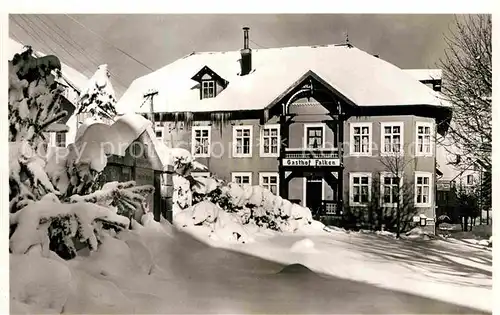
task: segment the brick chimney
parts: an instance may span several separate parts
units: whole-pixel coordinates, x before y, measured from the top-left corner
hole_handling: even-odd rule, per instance
[[[240,50],[241,56],[240,64],[241,68],[241,72],[240,75],[243,76],[249,73],[252,69],[252,52],[250,48],[249,47],[249,27],[243,27],[244,35],[244,44],[243,49]]]

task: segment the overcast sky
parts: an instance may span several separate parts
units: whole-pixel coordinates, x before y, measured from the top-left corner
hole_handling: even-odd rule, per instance
[[[116,92],[119,97],[134,79],[159,68],[194,51],[224,51],[240,49],[243,41],[242,26],[250,26],[251,48],[262,48],[308,45],[334,44],[344,42],[347,31],[351,43],[359,48],[382,58],[402,68],[434,68],[445,50],[444,35],[453,27],[454,17],[450,15],[349,15],[345,14],[305,15],[240,15],[234,14],[218,15],[65,15],[11,15],[9,19],[9,35],[24,44],[31,44],[35,49],[48,54],[56,54],[63,62],[88,76],[92,75],[98,64],[108,63]],[[131,59],[127,54],[138,60]]]

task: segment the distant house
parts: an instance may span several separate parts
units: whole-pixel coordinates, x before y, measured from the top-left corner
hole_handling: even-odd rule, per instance
[[[415,78],[417,80],[426,85],[430,87],[435,91],[440,92],[442,84],[442,69],[405,69],[404,71]]]
[[[414,75],[348,44],[264,49],[249,48],[248,29],[244,29],[244,46],[240,51],[192,53],[156,71],[135,80],[117,104],[117,111],[141,113],[154,121],[156,137],[171,146],[186,148],[213,173],[224,179],[242,184],[261,185],[280,195],[310,208],[324,217],[342,215],[344,210],[357,211],[367,217],[369,205],[375,202],[385,209],[394,209],[396,201],[397,178],[385,169],[381,162],[382,158],[398,157],[408,162],[401,177],[414,185],[412,198],[417,214],[424,214],[432,226],[435,216],[436,160],[435,134],[445,134],[447,123],[451,118],[451,109],[438,98],[437,86],[430,88],[420,83]],[[144,98],[152,88],[155,92],[153,97]]]
[[[460,222],[460,215],[457,209],[457,195],[459,190],[469,191],[478,190],[483,180],[483,176],[484,168],[477,163],[471,163],[469,167],[465,169],[456,166],[456,157],[458,153],[457,149],[449,139],[444,134],[438,137],[438,142],[436,146],[436,164],[438,177],[436,189],[436,216],[446,215],[450,218],[452,222]],[[406,72],[422,83],[432,88],[437,92],[441,92],[442,80],[442,70],[438,69],[405,69]],[[449,153],[454,151],[454,155]]]
[[[80,90],[86,85],[89,79],[84,75],[78,71],[62,63],[62,78],[57,79],[59,84],[64,87],[63,97],[61,103],[62,109],[67,111],[69,113],[66,117],[59,121],[60,124],[64,124],[68,126],[68,132],[58,132],[56,131],[48,133],[48,147],[66,147],[69,143],[73,143],[75,139],[77,127],[77,120],[74,114],[77,104]],[[24,45],[12,39],[9,39],[9,61],[16,53],[20,53],[24,51]],[[35,52],[36,57],[44,56],[46,54],[39,52]]]

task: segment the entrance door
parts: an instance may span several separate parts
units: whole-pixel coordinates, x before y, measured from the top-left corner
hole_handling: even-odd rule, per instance
[[[306,178],[305,192],[305,196],[306,206],[310,209],[313,214],[317,212],[320,209],[322,200],[323,190],[323,180],[321,176],[310,176]]]

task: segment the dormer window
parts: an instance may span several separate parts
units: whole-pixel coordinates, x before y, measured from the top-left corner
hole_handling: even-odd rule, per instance
[[[217,96],[217,94],[224,90],[227,86],[228,82],[222,78],[208,67],[204,66],[201,70],[196,73],[191,79],[199,83],[200,99],[204,99],[213,98]]]
[[[202,80],[201,85],[201,97],[202,99],[211,98],[215,97],[215,91],[216,93],[215,85],[215,81],[213,80]]]

